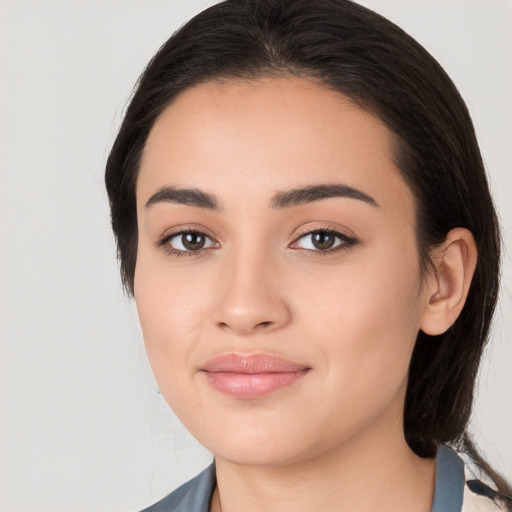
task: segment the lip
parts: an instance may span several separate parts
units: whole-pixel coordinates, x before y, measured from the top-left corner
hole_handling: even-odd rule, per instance
[[[305,376],[312,368],[277,357],[265,354],[258,354],[244,355],[232,353],[216,357],[206,362],[200,369],[209,384],[216,390],[228,396],[240,399],[254,399],[262,397],[281,389],[292,385]]]

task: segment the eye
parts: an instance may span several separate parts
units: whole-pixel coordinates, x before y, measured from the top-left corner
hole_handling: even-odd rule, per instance
[[[291,247],[318,252],[333,252],[339,249],[347,248],[355,244],[356,240],[338,231],[322,229],[320,230],[312,231],[302,235],[295,241]]]
[[[160,246],[164,247],[167,252],[180,255],[188,253],[198,253],[205,249],[216,247],[218,244],[208,236],[206,234],[199,231],[187,230],[165,236],[159,243]]]

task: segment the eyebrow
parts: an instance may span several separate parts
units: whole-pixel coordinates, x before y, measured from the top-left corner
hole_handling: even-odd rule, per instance
[[[145,204],[145,208],[147,209],[156,204],[164,202],[181,204],[212,210],[220,210],[221,208],[219,200],[214,196],[195,188],[190,188],[184,189],[171,186],[165,186],[156,191]]]
[[[358,189],[344,184],[317,184],[284,191],[277,193],[273,198],[270,206],[274,209],[282,209],[332,198],[346,198],[359,200],[375,207],[379,206],[374,198]],[[157,190],[149,199],[146,203],[145,208],[147,209],[158,203],[167,202],[180,204],[212,210],[219,210],[222,208],[221,203],[218,198],[213,195],[196,188],[180,188],[172,186],[166,186]]]
[[[376,207],[379,206],[375,199],[362,191],[344,184],[318,184],[281,192],[275,195],[271,204],[273,209],[281,209],[285,208],[332,198],[346,198],[359,200]]]

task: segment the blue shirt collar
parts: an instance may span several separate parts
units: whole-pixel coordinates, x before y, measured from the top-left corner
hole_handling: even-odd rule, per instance
[[[462,508],[465,481],[464,468],[463,463],[451,448],[445,445],[441,445],[438,449],[436,459],[435,492],[431,512],[460,512]]]

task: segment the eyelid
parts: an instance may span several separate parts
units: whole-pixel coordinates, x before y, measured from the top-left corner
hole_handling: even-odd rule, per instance
[[[183,233],[189,233],[191,232],[203,234],[212,239],[213,240],[217,241],[217,238],[213,235],[209,229],[204,226],[197,224],[186,224],[177,226],[167,229],[159,236],[157,241],[157,245],[163,240],[176,235]]]
[[[295,240],[305,235],[320,231],[325,231],[329,232],[338,233],[343,236],[352,239],[356,239],[355,234],[348,228],[342,225],[335,224],[329,223],[320,223],[309,222],[301,227],[294,235],[294,240]]]

